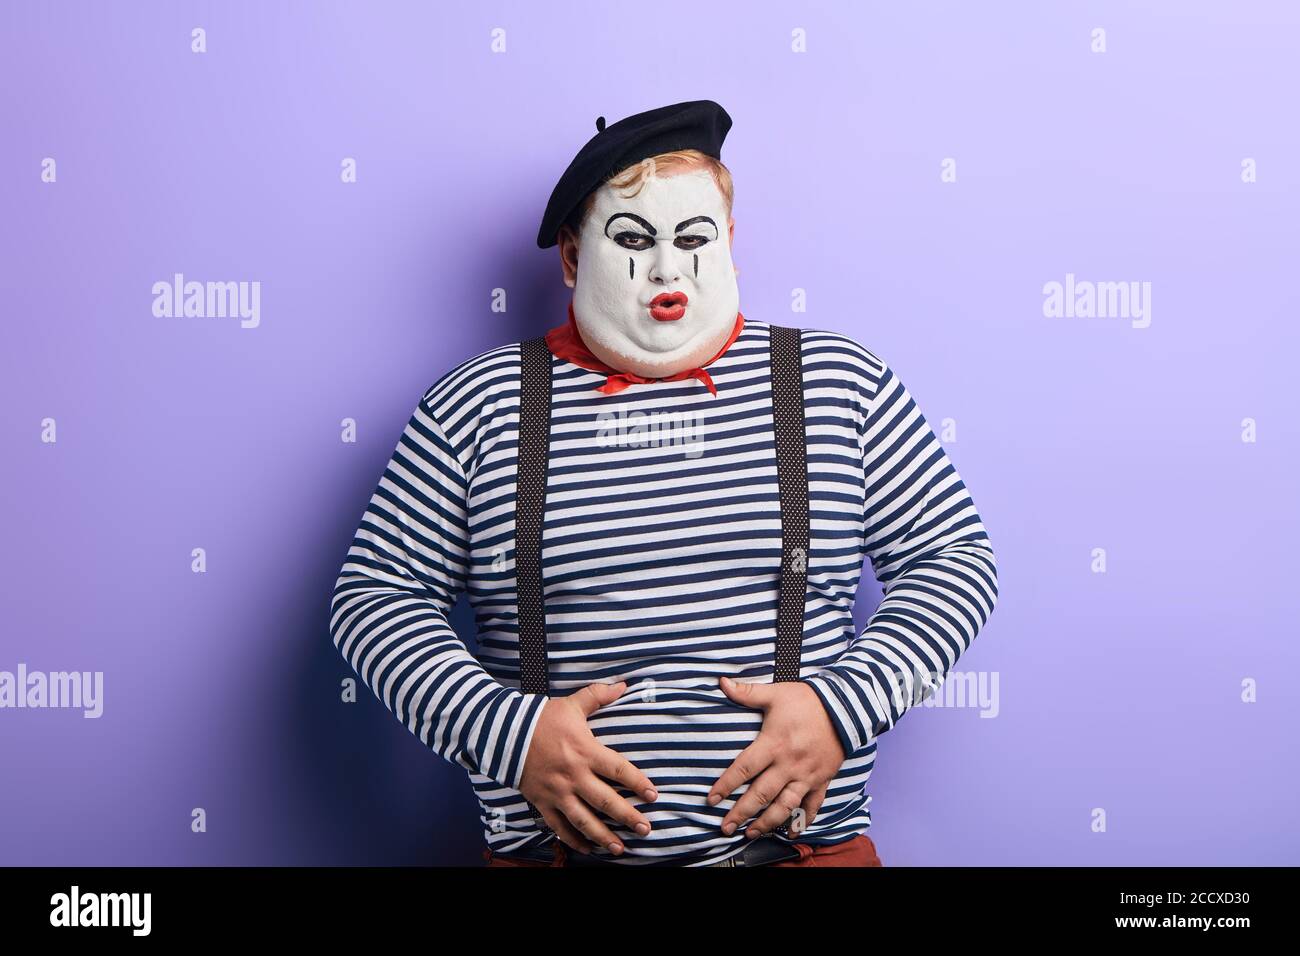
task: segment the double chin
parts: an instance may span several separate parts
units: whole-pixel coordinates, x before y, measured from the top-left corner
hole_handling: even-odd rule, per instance
[[[600,295],[584,295],[584,289],[576,288],[574,299],[574,315],[584,342],[601,361],[618,370],[649,378],[661,378],[701,366],[717,354],[734,329],[738,308],[738,295],[721,297],[722,301],[707,302],[708,311],[694,311],[704,307],[704,303],[688,303],[686,315],[672,323],[672,329],[654,327],[658,324],[645,310],[636,315],[614,314],[615,307],[623,313],[628,307],[625,301],[617,304],[600,302]]]
[[[731,333],[736,320],[736,314],[701,317],[697,330],[670,348],[660,349],[635,340],[616,324],[603,320],[600,316],[583,318],[574,310],[584,341],[594,354],[608,365],[619,370],[650,378],[661,378],[703,365],[717,353]],[[684,316],[679,322],[689,321]],[[644,321],[656,321],[648,317]]]

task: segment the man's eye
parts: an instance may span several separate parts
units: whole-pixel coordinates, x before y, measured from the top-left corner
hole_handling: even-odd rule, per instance
[[[615,242],[624,248],[635,251],[643,251],[652,247],[654,242],[653,238],[645,234],[627,231],[618,233],[613,237]]]
[[[674,244],[677,248],[685,250],[691,250],[698,249],[708,241],[707,237],[695,235],[685,235],[676,237]]]

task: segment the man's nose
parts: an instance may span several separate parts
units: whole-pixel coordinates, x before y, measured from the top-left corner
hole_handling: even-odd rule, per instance
[[[649,275],[650,280],[669,284],[681,278],[674,245],[669,241],[655,242],[654,256]]]

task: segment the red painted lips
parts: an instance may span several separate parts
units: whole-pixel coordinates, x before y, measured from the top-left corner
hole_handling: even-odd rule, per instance
[[[659,321],[675,321],[681,318],[684,314],[688,299],[684,292],[677,292],[661,293],[653,298],[648,306],[651,317]]]

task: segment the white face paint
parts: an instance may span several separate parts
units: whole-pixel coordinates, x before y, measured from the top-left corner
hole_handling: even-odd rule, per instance
[[[582,225],[574,297],[574,317],[585,342],[600,358],[618,369],[649,377],[661,377],[697,366],[713,357],[729,337],[738,316],[739,292],[730,250],[726,202],[708,169],[693,169],[670,175],[649,177],[636,196],[626,198],[606,183],[597,189],[593,206]],[[653,301],[664,293],[677,293],[677,304],[651,306]]]

